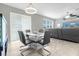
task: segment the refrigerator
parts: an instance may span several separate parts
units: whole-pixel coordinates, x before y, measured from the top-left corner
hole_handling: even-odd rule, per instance
[[[7,24],[6,20],[2,14],[0,14],[0,56],[5,56],[7,51],[7,42],[8,38],[7,31]]]

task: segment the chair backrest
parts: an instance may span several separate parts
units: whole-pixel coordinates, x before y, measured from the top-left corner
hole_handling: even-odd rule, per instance
[[[50,43],[50,32],[49,31],[45,31],[44,38],[43,45],[45,45],[49,43]]]
[[[39,29],[39,32],[43,33],[45,31],[43,29]]]
[[[28,32],[30,32],[30,30],[26,30],[26,34]]]
[[[22,31],[18,31],[19,37],[20,37],[20,41],[25,45],[26,45],[26,40],[23,32]]]

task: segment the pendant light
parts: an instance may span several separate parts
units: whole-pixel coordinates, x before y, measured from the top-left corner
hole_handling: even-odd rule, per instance
[[[25,12],[28,14],[36,14],[37,13],[37,9],[35,8],[34,7],[32,3],[29,3],[28,7],[25,9]]]

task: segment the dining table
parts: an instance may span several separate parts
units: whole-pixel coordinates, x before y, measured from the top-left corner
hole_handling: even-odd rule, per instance
[[[25,34],[28,35],[30,39],[31,40],[36,42],[43,39],[44,37],[44,33],[34,33],[30,32]]]
[[[44,33],[35,33],[29,32],[31,33],[27,33],[25,34],[29,36],[29,41],[31,41],[32,42],[30,46],[31,47],[38,50],[43,47],[40,43],[41,42],[42,42],[44,37]]]

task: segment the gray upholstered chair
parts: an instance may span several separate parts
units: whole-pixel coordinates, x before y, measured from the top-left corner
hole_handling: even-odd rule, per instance
[[[30,30],[26,30],[26,33],[30,32]]]
[[[50,51],[49,51],[46,49],[45,48],[50,42],[50,32],[49,31],[45,31],[44,37],[42,42],[40,43],[43,47],[42,50],[44,50],[48,52],[48,55],[47,56],[51,54]],[[40,54],[44,56],[44,54],[39,52]]]
[[[43,29],[39,29],[39,32],[42,33],[45,31]]]
[[[26,41],[23,31],[22,33],[22,31],[18,31],[19,37],[20,37],[20,41],[25,45],[20,47],[20,48],[24,47],[32,43],[30,40],[27,44]],[[22,54],[28,50],[30,49],[29,48],[25,49],[23,51],[23,49],[19,51],[21,51],[21,55],[24,56],[24,54]],[[29,39],[28,35],[27,37],[27,41]],[[31,53],[30,51],[29,55]]]

